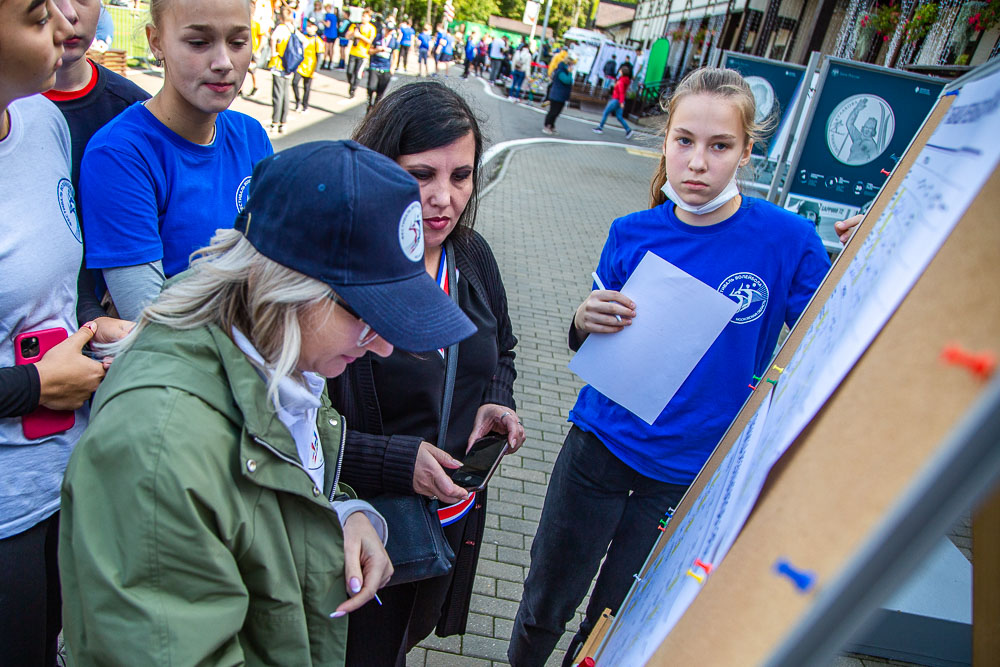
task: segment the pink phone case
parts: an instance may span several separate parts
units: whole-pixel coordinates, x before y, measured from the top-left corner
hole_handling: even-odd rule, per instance
[[[19,334],[15,337],[15,365],[22,365],[34,363],[40,360],[47,351],[64,340],[69,336],[64,328],[53,328]],[[71,428],[75,423],[75,413],[71,411],[62,411],[52,410],[43,406],[38,406],[35,411],[22,417],[22,429],[25,437],[29,439],[37,439],[65,431]],[[38,345],[38,350],[36,354],[29,356],[22,355],[22,342],[33,338],[37,339]]]

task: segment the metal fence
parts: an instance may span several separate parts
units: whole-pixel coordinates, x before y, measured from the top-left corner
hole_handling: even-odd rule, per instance
[[[149,20],[148,4],[140,3],[138,8],[115,6],[106,3],[106,8],[112,18],[114,25],[114,33],[112,41],[112,48],[125,50],[127,58],[137,58],[143,60],[152,60],[152,56],[149,51],[145,33],[145,27]]]

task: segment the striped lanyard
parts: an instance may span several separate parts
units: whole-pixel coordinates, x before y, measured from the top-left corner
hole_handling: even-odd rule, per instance
[[[439,286],[445,293],[450,295],[450,287],[448,278],[447,261],[448,261],[446,248],[442,245],[438,271],[437,274],[437,282]],[[445,352],[444,348],[439,348],[438,351],[441,357],[445,358]],[[456,270],[456,279],[457,277],[457,268]]]
[[[464,500],[451,505],[438,508],[439,519],[442,526],[447,526],[461,519],[471,510],[475,503],[476,492],[470,492],[468,497]],[[448,261],[446,250],[442,245],[442,253],[437,274],[437,281],[439,286],[445,293],[450,295],[450,287],[448,279],[447,261]],[[443,359],[446,351],[441,347],[438,351]],[[456,269],[456,280],[457,278],[457,267]]]

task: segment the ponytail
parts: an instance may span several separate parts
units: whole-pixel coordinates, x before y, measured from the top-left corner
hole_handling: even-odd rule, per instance
[[[654,208],[666,202],[667,199],[662,190],[667,180],[665,160],[665,156],[661,154],[658,164],[651,181],[650,188],[650,208]]]

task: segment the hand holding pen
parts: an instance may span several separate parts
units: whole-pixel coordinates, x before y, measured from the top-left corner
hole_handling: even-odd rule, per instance
[[[368,518],[361,512],[355,512],[348,517],[344,526],[344,573],[349,599],[339,605],[329,617],[338,618],[359,608],[374,598],[381,605],[375,592],[387,584],[393,573],[393,567],[381,541]]]
[[[581,339],[592,333],[615,333],[630,325],[636,314],[634,302],[620,292],[606,289],[595,271],[592,275],[598,289],[591,292],[585,300],[578,308],[574,317],[574,325]]]

